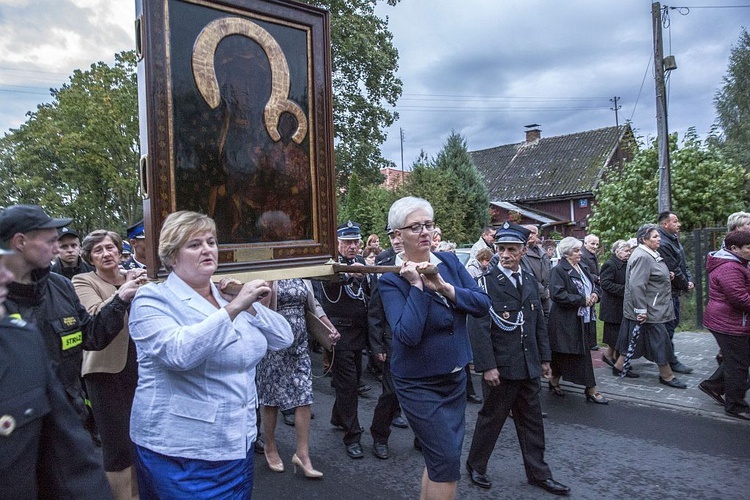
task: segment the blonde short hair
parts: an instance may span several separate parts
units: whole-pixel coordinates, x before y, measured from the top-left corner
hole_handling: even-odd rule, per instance
[[[214,221],[206,215],[190,211],[178,211],[167,216],[161,229],[159,240],[158,254],[162,263],[168,271],[171,271],[178,252],[191,237],[197,233],[210,232],[216,237],[216,226]]]

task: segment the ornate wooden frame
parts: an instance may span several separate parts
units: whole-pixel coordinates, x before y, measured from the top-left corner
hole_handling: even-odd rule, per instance
[[[210,214],[216,220],[219,243],[219,273],[310,266],[326,263],[336,252],[330,38],[328,11],[295,2],[280,0],[137,0],[136,15],[141,156],[140,169],[145,224],[148,244],[147,267],[152,278],[167,274],[158,259],[158,237],[165,216],[180,209]]]

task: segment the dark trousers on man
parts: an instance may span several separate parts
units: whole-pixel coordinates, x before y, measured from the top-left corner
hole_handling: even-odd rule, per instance
[[[665,325],[669,336],[670,342],[672,342],[673,351],[672,358],[670,361],[670,365],[676,365],[679,361],[675,353],[673,339],[675,332],[676,328],[680,322],[680,299],[679,295],[672,295],[672,299],[675,318],[671,321],[667,322]]]
[[[399,414],[400,408],[397,397],[394,390],[391,374],[390,365],[390,360],[391,352],[390,347],[386,347],[386,360],[382,365],[382,392],[378,400],[373,414],[373,418],[370,430],[374,443],[383,444],[387,444],[391,431],[391,424],[394,418]]]
[[[359,376],[362,366],[362,350],[350,351],[340,351],[336,350],[332,371],[332,382],[335,392],[335,401],[332,409],[331,424],[344,428],[345,432],[343,441],[345,445],[359,442],[361,433],[358,417],[358,391]]]
[[[540,378],[533,379],[513,380],[502,379],[499,386],[490,386],[482,379],[484,402],[478,414],[476,425],[467,462],[472,469],[481,474],[486,474],[487,465],[505,421],[512,409],[517,435],[528,480],[546,480],[552,477],[551,472],[544,459],[545,440],[541,406],[539,401]]]

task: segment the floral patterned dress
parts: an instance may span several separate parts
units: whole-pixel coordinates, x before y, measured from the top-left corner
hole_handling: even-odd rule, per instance
[[[313,399],[311,362],[308,347],[308,335],[305,314],[309,291],[301,279],[278,280],[277,299],[277,312],[286,318],[290,324],[294,335],[294,341],[289,348],[273,352],[269,350],[256,368],[256,382],[260,404],[266,406],[276,406],[283,410],[311,404]]]

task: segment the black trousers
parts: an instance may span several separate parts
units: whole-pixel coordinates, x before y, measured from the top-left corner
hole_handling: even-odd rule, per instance
[[[362,350],[352,351],[336,351],[333,363],[332,374],[332,381],[335,392],[335,399],[332,409],[331,424],[338,426],[342,426],[345,430],[343,442],[347,445],[360,441],[361,432],[358,417],[358,392],[359,376],[362,366]]]
[[[670,365],[676,365],[679,361],[674,351],[673,336],[674,338],[675,331],[680,322],[680,300],[679,295],[672,295],[672,299],[675,318],[665,324],[669,335],[670,342],[672,342],[672,355],[670,361]]]
[[[745,398],[748,387],[748,370],[750,366],[750,337],[729,335],[711,331],[722,351],[724,360],[718,370],[723,374],[725,405],[726,412],[747,412],[750,408]]]
[[[378,399],[373,415],[373,418],[370,430],[374,443],[383,444],[387,444],[391,431],[391,424],[393,420],[400,412],[400,407],[394,389],[391,375],[390,364],[391,351],[390,346],[386,346],[386,360],[382,365],[382,392]]]
[[[484,400],[483,405],[479,412],[467,461],[471,468],[479,473],[486,473],[487,465],[501,431],[510,411],[512,411],[526,474],[528,480],[545,480],[552,477],[550,469],[544,460],[545,440],[541,407],[539,399],[540,387],[540,378],[516,380],[501,379],[499,386],[489,386],[483,378],[482,385]]]

